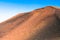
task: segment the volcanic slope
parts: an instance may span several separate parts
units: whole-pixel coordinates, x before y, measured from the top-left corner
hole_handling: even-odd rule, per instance
[[[59,8],[51,7],[53,6],[48,6],[46,7],[37,9],[30,12],[19,14],[15,16],[10,19],[5,21],[5,22],[0,23],[0,40],[60,40],[60,9]]]

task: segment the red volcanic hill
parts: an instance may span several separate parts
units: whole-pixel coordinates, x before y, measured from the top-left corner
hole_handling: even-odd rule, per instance
[[[30,12],[24,13],[19,14],[9,19],[4,22],[0,23],[0,40],[60,40],[60,9],[59,8],[51,7],[53,6],[48,6],[46,7],[34,10]]]

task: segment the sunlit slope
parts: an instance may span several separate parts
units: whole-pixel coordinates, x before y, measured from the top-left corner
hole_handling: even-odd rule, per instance
[[[1,28],[0,30],[1,36],[0,34],[1,38],[0,39],[3,40],[59,40],[60,36],[60,9],[53,7],[49,6],[47,7],[46,7],[38,9],[32,11],[21,15],[21,14],[18,15],[0,24]]]

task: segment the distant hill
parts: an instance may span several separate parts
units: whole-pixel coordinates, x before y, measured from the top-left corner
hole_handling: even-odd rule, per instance
[[[51,6],[47,6],[47,7],[37,9],[30,12],[22,13],[15,16],[1,23],[0,24],[0,40],[60,40],[60,8],[56,8]]]

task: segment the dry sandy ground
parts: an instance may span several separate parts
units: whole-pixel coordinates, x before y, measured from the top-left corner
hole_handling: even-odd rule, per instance
[[[4,22],[0,23],[0,40],[60,40],[60,9],[59,8],[51,7],[53,6],[48,6],[46,7],[34,10],[33,11],[21,14],[19,14],[9,19]]]

